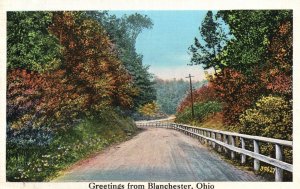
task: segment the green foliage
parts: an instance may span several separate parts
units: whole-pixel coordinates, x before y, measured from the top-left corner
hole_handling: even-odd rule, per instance
[[[240,132],[246,134],[280,139],[293,141],[292,130],[292,113],[291,102],[289,102],[282,97],[275,96],[269,95],[271,96],[262,97],[256,102],[254,107],[246,110],[240,117],[240,123],[241,125]],[[260,153],[275,158],[275,150],[274,145],[268,144],[260,144]],[[292,150],[289,148],[283,148],[284,161],[291,163],[293,162]]]
[[[48,32],[48,27],[51,23],[52,19],[52,13],[47,11],[41,12],[25,12],[22,11],[18,12],[7,12],[7,68],[10,69],[18,68],[31,70],[41,72],[48,70],[55,69],[60,66],[60,47],[57,38]]]
[[[215,49],[209,50],[202,41],[209,39],[212,44],[216,31],[217,24],[212,17],[212,12],[208,13],[201,26],[200,31],[202,39],[195,39],[195,43],[190,49],[192,53],[192,63],[197,64],[203,64],[205,68],[214,67],[218,68],[217,72],[210,76],[210,83],[217,98],[223,104],[222,116],[222,120],[224,124],[223,129],[241,132],[247,134],[287,140],[292,140],[292,105],[293,39],[293,10],[222,10],[217,13],[217,19],[222,19],[225,23],[220,26],[224,29],[229,28],[230,38],[226,45],[221,47],[217,54],[212,53]],[[275,152],[274,145],[263,143],[260,146],[260,153],[275,158]],[[293,163],[292,148],[285,147],[283,150],[283,158],[285,162]],[[245,141],[248,147],[253,149],[253,144],[249,141]],[[189,103],[182,103],[181,107],[185,107]],[[270,170],[268,164],[263,171]],[[207,124],[215,124],[214,121]]]
[[[133,98],[145,91],[142,87],[137,88],[133,80],[134,76],[126,69],[107,33],[100,23],[87,16],[85,12],[57,11],[59,12],[8,12],[8,58],[7,91],[7,178],[11,181],[42,181],[74,162],[97,150],[101,149],[108,144],[125,139],[127,131],[131,133],[135,130],[132,120],[118,116],[124,114],[123,109],[131,109],[134,105]],[[145,89],[151,89],[151,82],[144,72],[150,75],[140,61],[138,63],[142,71],[135,82],[140,81]],[[118,114],[110,110],[119,110]],[[148,82],[144,82],[144,76]]]
[[[75,162],[89,155],[98,151],[111,144],[126,140],[129,134],[135,132],[135,126],[131,120],[122,116],[111,110],[110,110],[98,117],[99,118],[88,119],[66,131],[63,131],[58,134],[50,136],[50,142],[46,145],[37,145],[37,143],[33,143],[30,145],[21,145],[19,140],[17,145],[14,141],[7,141],[7,157],[6,161],[7,165],[7,172],[6,172],[8,181],[45,181],[57,176],[59,171],[66,168]]]
[[[176,115],[176,122],[185,123],[189,123],[193,121],[203,122],[205,120],[210,116],[222,110],[222,104],[216,101],[209,101],[201,103],[196,103],[194,104],[194,108],[195,120],[192,119],[192,111],[191,107],[189,107],[185,108],[182,112],[178,112]]]
[[[138,13],[133,14],[128,16],[126,14],[123,18],[125,21],[126,19],[126,27],[130,37],[133,42],[135,42],[138,36],[142,31],[142,30],[147,29],[151,29],[153,25],[152,20],[146,15],[142,15]]]
[[[233,37],[230,41],[215,58],[225,66],[219,70],[210,80],[214,87],[217,95],[224,104],[224,120],[226,127],[234,126],[239,124],[239,116],[247,109],[253,106],[256,101],[263,95],[276,95],[291,100],[292,96],[292,27],[292,11],[288,10],[258,10],[254,11],[244,10],[235,10],[231,11],[219,11],[217,15],[225,21],[228,26]]]
[[[230,11],[219,11],[218,14],[229,26],[230,30],[234,37],[224,50],[220,56],[222,61],[231,68],[233,68],[244,73],[250,74],[256,70],[251,69],[257,66],[263,66],[266,62],[269,57],[268,52],[268,48],[271,39],[274,34],[277,30],[281,23],[292,18],[292,11],[288,10],[234,10]]]
[[[254,108],[248,109],[240,116],[240,121],[242,125],[242,132],[248,134],[267,137],[288,140],[292,140],[292,114],[291,107],[290,103],[285,100],[285,99],[281,97],[271,96],[266,96],[268,97],[263,97],[257,101]]]
[[[217,69],[221,69],[223,67],[222,62],[218,61],[218,59],[216,59],[217,55],[221,52],[223,48],[226,44],[229,37],[222,27],[222,22],[215,17],[212,12],[213,11],[208,11],[206,16],[201,24],[201,26],[199,27],[201,39],[200,40],[195,37],[194,45],[192,45],[189,49],[192,54],[191,63],[191,65],[195,64],[195,65],[199,64],[203,64],[204,69],[214,68],[215,73]]]
[[[62,12],[8,12],[8,50],[7,109],[8,126],[13,129],[20,129],[23,127],[47,127],[53,129],[65,129],[71,126],[74,121],[86,116],[93,116],[105,111],[106,107],[112,106],[125,109],[129,109],[136,105],[136,99],[141,98],[142,104],[155,97],[155,92],[151,86],[150,75],[139,61],[140,69],[135,76],[131,75],[119,58],[117,53],[114,49],[114,44],[110,41],[104,28],[96,21],[87,16],[85,12],[77,12],[64,11]],[[60,66],[50,69],[48,64],[51,60],[47,56],[54,58],[58,50],[60,51],[62,60]],[[20,46],[25,49],[20,55],[23,62],[14,61],[11,63],[9,62],[19,55]],[[36,38],[28,37],[27,33],[33,33]],[[49,48],[47,41],[51,39],[54,44],[49,43]],[[38,47],[40,51],[35,51],[33,47]],[[31,57],[22,57],[22,53]],[[42,50],[39,45],[46,45]],[[141,83],[140,87],[137,87],[136,83]],[[137,25],[133,18],[132,24]],[[134,82],[133,79],[136,75],[138,77]],[[25,45],[20,45],[21,41]],[[29,44],[33,46],[23,46]],[[41,51],[45,49],[49,51]],[[37,58],[42,57],[46,59]]]
[[[96,115],[100,113],[110,106],[127,108],[133,105],[132,96],[136,95],[137,91],[133,86],[131,77],[112,50],[112,45],[105,33],[104,29],[100,26],[98,22],[88,19],[83,12],[52,12],[52,22],[49,26],[51,33],[57,36],[62,47],[63,60],[60,68],[55,70],[50,70],[40,73],[29,69],[9,69],[7,81],[7,117],[9,127],[16,130],[26,127],[46,127],[54,130],[65,129],[71,126],[74,121],[86,116]],[[34,13],[21,13],[29,16]]]
[[[148,72],[148,66],[144,66],[142,63],[143,56],[136,52],[135,45],[137,36],[145,29],[151,29],[153,24],[150,18],[144,15],[136,14],[131,15],[118,18],[114,15],[109,15],[107,11],[101,12],[97,11],[97,12],[90,11],[86,14],[93,19],[99,22],[105,29],[110,39],[114,44],[114,49],[123,64],[132,77],[133,83],[133,87],[137,88],[138,94],[139,95],[133,96],[133,102],[134,104],[132,108],[133,110],[137,110],[140,106],[145,104],[150,103],[156,99],[156,93],[153,80],[153,75]]]
[[[181,79],[179,80],[164,80],[157,78],[155,80],[155,84],[154,86],[156,91],[157,101],[156,101],[161,111],[167,114],[171,115],[176,113],[176,109],[182,99],[187,95],[187,91],[189,90],[189,82]],[[193,85],[194,88],[198,88],[203,85],[206,81],[202,81],[204,82],[194,82]]]

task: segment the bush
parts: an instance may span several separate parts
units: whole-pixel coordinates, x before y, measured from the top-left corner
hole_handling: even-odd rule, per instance
[[[142,106],[138,109],[139,110],[137,111],[143,115],[148,116],[152,117],[150,116],[154,116],[158,113],[159,109],[158,105],[154,102],[150,102],[152,103],[148,103]]]
[[[240,122],[242,126],[241,132],[248,134],[253,135],[268,137],[287,140],[292,140],[292,109],[290,103],[286,101],[281,97],[269,96],[263,97],[257,101],[255,107],[251,109],[247,109],[240,117]]]
[[[255,107],[251,109],[247,109],[240,117],[241,128],[241,132],[246,134],[266,137],[287,140],[292,140],[292,108],[291,104],[281,97],[272,96],[263,97],[256,102]],[[260,153],[275,158],[275,147],[274,145],[262,143],[260,146]],[[292,163],[293,160],[292,155],[292,149],[288,147],[283,148],[284,160],[289,163]]]
[[[209,101],[207,102],[199,103],[195,103],[194,106],[195,121],[203,122],[206,119],[213,114],[214,114],[221,111],[222,109],[222,104],[216,101]],[[190,107],[186,107],[182,112],[178,112],[176,115],[176,122],[187,123],[193,121],[192,118],[192,108]]]
[[[156,102],[152,101],[154,102],[144,104],[144,105],[139,107],[138,111],[133,113],[131,116],[134,120],[152,120],[164,118],[168,117],[169,116],[160,111],[159,107]]]

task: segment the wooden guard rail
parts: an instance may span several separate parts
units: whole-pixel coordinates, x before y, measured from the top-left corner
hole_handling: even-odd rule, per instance
[[[261,161],[274,166],[275,168],[275,181],[283,181],[283,170],[293,172],[293,165],[283,161],[283,146],[292,147],[293,143],[290,141],[276,139],[257,136],[247,135],[243,134],[224,131],[214,130],[205,128],[201,128],[183,124],[169,123],[151,121],[149,122],[145,122],[135,123],[140,127],[156,127],[171,128],[182,132],[193,137],[195,137],[201,140],[204,140],[207,144],[220,151],[224,150],[226,154],[230,152],[231,159],[235,159],[235,153],[239,153],[241,156],[241,162],[242,164],[246,163],[246,156],[252,157],[254,162],[253,166],[255,171],[258,171],[260,168],[260,161]],[[261,142],[267,143],[275,145],[275,158],[271,158],[271,157],[260,154],[259,143]],[[245,140],[249,140],[253,142],[253,151],[247,150]],[[240,140],[240,148],[237,144],[238,139]]]
[[[140,127],[157,127],[170,128],[174,128],[172,124],[167,122],[159,122],[153,121],[149,121],[147,122],[136,122],[136,125]]]

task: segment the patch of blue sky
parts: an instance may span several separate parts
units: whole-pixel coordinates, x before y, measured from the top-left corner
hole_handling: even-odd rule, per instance
[[[137,52],[143,55],[143,63],[146,65],[150,65],[149,71],[158,77],[164,79],[184,79],[189,74],[195,75],[195,80],[203,80],[205,77],[204,71],[201,65],[193,66],[188,66],[191,56],[189,53],[188,49],[194,42],[194,38],[196,37],[202,42],[204,41],[200,38],[199,27],[207,12],[201,10],[197,11],[193,10],[184,11],[180,10],[176,11],[155,11],[151,10],[125,11],[120,10],[118,11],[110,11],[110,13],[120,17],[126,14],[128,15],[137,12],[146,15],[152,19],[154,25],[152,29],[143,31],[137,38],[136,45]]]

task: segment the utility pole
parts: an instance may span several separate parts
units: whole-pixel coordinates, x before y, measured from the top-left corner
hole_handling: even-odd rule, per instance
[[[185,77],[190,79],[190,90],[191,96],[192,110],[192,118],[194,121],[194,109],[193,94],[193,90],[192,86],[191,77],[193,77],[195,76],[191,76],[191,75],[190,73],[188,77]]]

